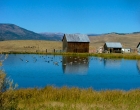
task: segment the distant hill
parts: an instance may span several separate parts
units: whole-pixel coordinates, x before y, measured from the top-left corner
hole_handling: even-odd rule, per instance
[[[101,36],[103,34],[94,34],[90,33],[92,34],[86,34],[90,37],[91,35],[92,37],[97,36]]]
[[[44,40],[57,41],[61,41],[64,34],[65,33],[50,33],[46,32],[42,33],[36,33],[15,25],[13,24],[0,24],[0,38],[1,42],[3,40]],[[90,39],[90,48],[92,49],[99,48],[99,47],[104,45],[105,42],[121,42],[124,48],[136,48],[137,45],[140,41],[140,32],[126,33],[121,33],[111,32],[113,33],[97,34],[88,34],[88,35]]]
[[[50,40],[55,41],[61,41],[64,35],[64,33],[50,33],[46,32],[44,33],[40,33],[41,35]]]
[[[58,33],[59,34],[55,33],[41,33],[41,34],[33,32],[34,31],[30,31],[28,30],[13,24],[0,24],[0,40],[61,40],[61,39],[63,35]]]
[[[122,43],[124,49],[125,48],[129,48],[136,49],[136,47],[140,41],[140,34],[139,32],[135,32],[133,33],[129,34],[131,33],[124,34],[126,33],[110,33],[98,36],[92,36],[88,37],[90,38],[90,45],[94,47],[94,48],[98,48],[104,45],[105,42],[118,42]]]
[[[3,40],[27,40],[31,39],[29,40],[33,39],[37,40],[38,39],[43,39],[45,38],[41,35],[31,31],[25,29],[20,27],[13,24],[0,24],[0,39]]]

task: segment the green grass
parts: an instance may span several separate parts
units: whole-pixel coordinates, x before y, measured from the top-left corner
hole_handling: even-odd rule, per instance
[[[41,52],[16,52],[12,51],[14,52],[4,52],[1,54],[38,54],[53,55],[65,55],[80,56],[92,56],[106,58],[117,58],[121,59],[119,58],[130,59],[135,59],[139,60],[140,59],[140,55],[136,54],[129,53],[129,54],[114,53],[109,54],[103,53],[102,54],[96,53],[75,53],[61,52],[57,53],[59,52],[53,53],[49,53],[43,52],[45,53]]]

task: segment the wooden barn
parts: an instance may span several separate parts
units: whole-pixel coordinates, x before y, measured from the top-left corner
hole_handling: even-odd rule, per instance
[[[105,52],[114,53],[121,53],[122,51],[122,47],[121,43],[117,42],[106,42],[104,45],[104,50]]]
[[[139,55],[140,53],[140,41],[139,44],[137,46],[137,51]]]
[[[81,53],[85,53],[89,52],[89,45],[90,41],[87,35],[81,34],[64,34],[62,41],[63,42],[63,46],[61,47],[63,47],[63,51],[66,52],[72,52]]]

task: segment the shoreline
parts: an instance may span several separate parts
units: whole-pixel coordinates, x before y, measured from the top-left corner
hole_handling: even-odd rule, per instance
[[[121,58],[125,59],[129,59],[140,60],[140,55],[139,55],[135,53],[136,54],[132,53],[122,53],[124,54],[120,53],[76,53],[62,52],[54,52],[56,53],[52,52],[20,52],[13,51],[9,52],[1,52],[0,54],[34,54],[49,55],[66,55],[70,56],[68,55],[77,56],[92,56],[106,58],[116,58],[114,59],[118,58],[116,59],[123,59]]]

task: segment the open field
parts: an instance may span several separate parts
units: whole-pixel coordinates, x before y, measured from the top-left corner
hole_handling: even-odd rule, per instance
[[[35,52],[37,51],[42,52],[46,52],[46,48],[48,52],[52,52],[54,49],[59,50],[63,49],[62,48],[62,46],[61,42],[57,41],[59,42],[55,41],[51,41],[37,40],[12,40],[8,41],[1,41],[0,44],[0,52],[8,52],[13,51],[17,52],[15,51],[20,52]]]
[[[53,52],[54,49],[58,50],[62,50],[62,42],[60,41],[54,41],[38,40],[11,40],[7,41],[1,41],[0,44],[0,52],[7,52],[11,51],[24,52],[35,52],[37,51],[42,52],[46,52],[46,48],[47,50],[47,52]],[[89,36],[90,40],[90,48],[89,46],[90,52],[96,52],[96,51],[99,47],[103,46],[105,42],[121,42],[123,46],[123,48],[129,48],[136,49],[137,46],[140,41],[140,34],[128,34],[124,35],[114,34],[105,34],[107,35],[90,37]]]

